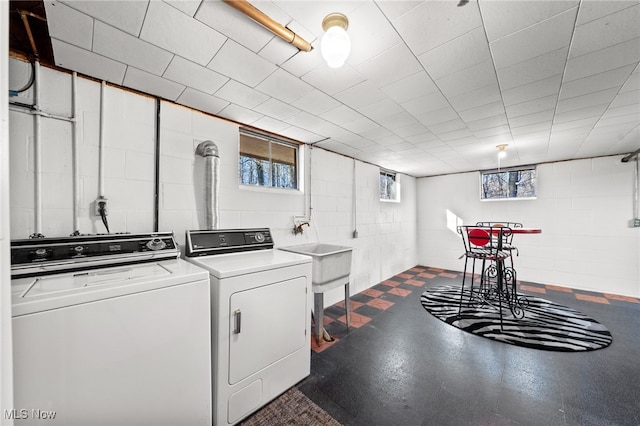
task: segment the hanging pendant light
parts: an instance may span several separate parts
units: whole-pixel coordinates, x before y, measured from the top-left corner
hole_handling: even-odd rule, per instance
[[[338,68],[342,66],[349,55],[351,47],[350,39],[346,31],[348,27],[348,20],[346,16],[340,13],[332,13],[323,18],[322,27],[325,32],[322,38],[321,45],[321,53],[330,68]]]

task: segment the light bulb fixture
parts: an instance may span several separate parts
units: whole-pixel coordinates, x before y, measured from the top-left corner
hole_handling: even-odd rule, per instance
[[[321,45],[321,53],[327,64],[331,68],[338,68],[342,66],[349,55],[351,47],[350,39],[346,31],[348,27],[348,19],[344,14],[338,13],[332,13],[323,18],[322,27],[325,32],[322,38]]]
[[[498,148],[498,158],[500,159],[506,157],[506,153],[505,148],[509,145],[507,144],[500,144],[495,147]]]

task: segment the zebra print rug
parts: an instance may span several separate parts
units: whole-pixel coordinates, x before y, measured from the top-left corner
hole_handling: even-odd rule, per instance
[[[514,318],[507,308],[503,310],[503,330],[501,330],[498,309],[489,305],[469,302],[469,292],[465,290],[460,317],[458,311],[460,299],[460,287],[452,286],[438,286],[427,290],[421,296],[421,303],[426,310],[437,318],[462,330],[488,338],[506,343],[530,348],[564,352],[583,351],[590,351],[606,347],[612,343],[611,333],[600,323],[573,309],[539,298],[527,295],[528,305],[525,309],[525,317],[520,319]]]

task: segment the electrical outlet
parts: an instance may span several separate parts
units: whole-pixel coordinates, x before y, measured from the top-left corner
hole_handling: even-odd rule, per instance
[[[358,238],[358,233],[357,229],[353,231],[353,237],[354,239]]]
[[[101,204],[103,203],[104,207],[103,208],[104,215],[107,216],[108,214],[108,199],[103,197],[100,197],[95,200],[94,205],[94,214],[99,217],[102,215],[101,212]]]
[[[636,218],[634,219],[633,220],[633,227],[640,227],[640,218]]]

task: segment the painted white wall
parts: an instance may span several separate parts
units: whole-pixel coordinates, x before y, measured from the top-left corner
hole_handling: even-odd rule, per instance
[[[204,140],[213,140],[220,150],[220,228],[270,227],[277,247],[318,241],[353,246],[352,290],[354,294],[417,264],[416,221],[416,180],[401,174],[402,203],[383,203],[378,200],[379,168],[356,160],[356,222],[360,238],[353,239],[354,160],[319,148],[302,148],[306,175],[304,192],[241,187],[238,183],[238,125],[170,102],[161,102],[160,114],[159,231],[174,231],[179,243],[184,244],[186,229],[205,229],[204,202],[204,158],[195,155],[195,147]],[[108,199],[110,232],[153,232],[154,157],[156,108],[155,99],[114,87],[105,89],[105,195]],[[73,233],[71,123],[43,118],[43,233],[47,236],[65,236]],[[100,83],[79,77],[78,81],[80,180],[81,192],[80,233],[106,233],[100,219],[94,215],[94,202],[98,195],[98,150],[100,102]],[[13,109],[10,113],[11,129],[11,238],[27,238],[34,229],[33,117]],[[45,111],[64,116],[71,115],[71,75],[42,67],[42,100]],[[16,87],[29,77],[29,65],[12,59],[10,72]],[[302,235],[293,236],[293,216],[307,216],[309,201],[312,208],[311,227],[305,227]],[[327,306],[343,298],[341,291],[334,291],[324,297]],[[22,95],[22,102],[28,103],[32,97],[30,91]]]
[[[11,321],[10,262],[10,232],[9,209],[9,142],[8,81],[8,31],[1,31],[0,36],[0,333],[1,337],[0,343],[0,425],[8,426],[13,424],[13,420],[4,415],[5,411],[13,408],[12,334]],[[8,29],[9,21],[9,2],[1,1],[0,6],[0,27]]]
[[[475,172],[417,179],[418,215],[418,256],[420,264],[462,271],[465,261],[459,258],[463,251],[462,243],[455,231],[447,228],[447,218],[458,217],[465,224],[473,224],[477,221],[505,221],[522,222],[525,227],[541,227],[542,235],[514,235],[514,243],[519,249],[520,255],[514,260],[519,279],[546,284],[552,284],[587,290],[640,297],[640,228],[631,228],[629,223],[633,216],[634,164],[620,162],[621,155],[597,158],[544,164],[537,166],[537,200],[479,201],[479,173]]]

